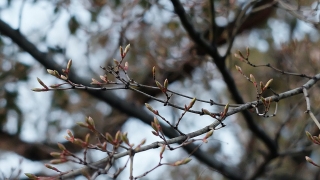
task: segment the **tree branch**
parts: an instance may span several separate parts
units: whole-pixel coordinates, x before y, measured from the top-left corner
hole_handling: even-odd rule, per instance
[[[219,70],[233,98],[237,104],[243,104],[245,103],[240,94],[236,86],[233,78],[230,73],[227,69],[225,65],[225,56],[221,57],[218,53],[216,47],[211,46],[210,44],[201,37],[200,33],[195,30],[192,24],[188,18],[184,9],[182,5],[179,0],[171,0],[174,7],[175,12],[180,18],[182,24],[188,33],[191,39],[201,47],[205,50],[206,53],[210,55],[213,59]],[[250,111],[241,111],[244,117],[249,129],[260,139],[261,139],[268,148],[273,157],[277,154],[277,147],[275,142],[255,123],[253,118],[249,112]]]
[[[159,142],[155,142],[145,146],[142,146],[139,150],[135,150],[134,154],[135,153],[139,153],[150,149],[159,148],[161,144],[165,144],[165,143],[169,144],[180,143],[189,138],[193,138],[197,136],[201,135],[219,126],[221,123],[220,121],[216,121],[210,125],[198,130],[191,133],[174,138],[164,141]],[[310,89],[316,82],[320,80],[320,73],[316,75],[310,80],[302,86],[282,93],[277,96],[273,95],[264,99],[269,99],[273,102],[277,102],[283,99],[296,95],[303,93],[303,89]],[[225,115],[228,116],[235,114],[241,111],[244,111],[251,108],[253,104],[262,104],[262,101],[252,101],[233,109]],[[265,171],[263,170],[271,160],[275,158],[270,154],[265,158],[268,159],[264,163],[260,165],[258,169],[255,173],[250,179],[257,179],[258,175]],[[80,168],[73,171],[67,174],[62,176],[63,179],[73,177],[77,175],[81,174],[81,172],[85,172],[89,167],[83,167],[85,168]],[[109,161],[109,157],[107,157],[90,165],[102,168],[104,164]],[[128,155],[132,152],[129,149],[128,151],[121,153],[115,155],[114,158],[117,159]],[[244,179],[244,175],[232,178],[230,176],[229,178],[233,179],[237,178]]]
[[[0,19],[0,32],[4,35],[10,38],[25,51],[27,52],[46,68],[58,70],[63,69],[59,65],[55,63],[53,59],[49,57],[46,53],[41,52],[18,31],[14,30],[10,26]],[[145,110],[129,102],[123,100],[119,98],[111,92],[105,93],[101,91],[86,91],[91,95],[107,103],[113,107],[124,113],[128,115],[139,119],[146,124],[150,125],[153,118],[152,116],[148,114]],[[242,179],[240,175],[235,173],[231,167],[225,165],[218,161],[212,156],[208,156],[199,149],[192,154],[198,159],[198,160],[218,171],[222,174],[231,179]],[[86,84],[92,81],[88,79],[87,80],[78,78],[75,74],[71,72],[68,77],[74,82],[78,84]],[[170,138],[173,138],[177,136],[177,133],[169,127],[162,125],[163,133]],[[185,150],[190,153],[194,151],[198,147],[194,144],[190,144],[184,147]]]

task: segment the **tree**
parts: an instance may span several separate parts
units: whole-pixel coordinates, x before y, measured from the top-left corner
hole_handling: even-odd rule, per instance
[[[37,161],[52,159],[49,155],[57,140],[57,136],[51,137],[53,133],[73,129],[67,132],[69,141],[62,141],[59,147],[62,152],[50,154],[58,158],[52,163],[59,163],[81,151],[85,158],[89,148],[103,150],[105,145],[113,147],[104,160],[91,164],[86,164],[94,159],[75,159],[85,167],[70,172],[58,169],[63,172],[59,177],[68,178],[82,174],[84,169],[93,168],[87,173],[92,177],[109,173],[117,177],[125,166],[115,167],[118,158],[128,155],[128,162],[139,161],[135,156],[142,151],[154,148],[163,149],[155,155],[162,158],[165,146],[170,149],[183,148],[189,155],[168,162],[171,177],[191,176],[182,169],[170,167],[185,164],[195,157],[198,161],[186,167],[194,170],[194,176],[210,179],[218,174],[230,179],[248,179],[265,178],[280,179],[293,178],[307,179],[318,177],[313,166],[308,166],[304,157],[314,155],[315,149],[304,135],[305,129],[312,133],[307,136],[314,142],[318,141],[311,134],[319,134],[317,123],[318,114],[316,105],[318,101],[315,87],[320,77],[317,66],[318,54],[316,33],[302,29],[306,23],[317,30],[318,24],[315,15],[318,11],[318,3],[312,1],[296,2],[274,1],[270,0],[245,2],[231,1],[227,2],[213,1],[185,1],[172,0],[167,2],[149,1],[101,1],[96,0],[85,3],[66,1],[51,2],[50,28],[39,29],[36,38],[23,30],[24,9],[28,9],[30,5],[41,6],[44,1],[21,1],[18,25],[15,29],[0,19],[0,28],[4,61],[15,68],[2,67],[2,82],[12,82],[12,77],[29,82],[31,65],[26,63],[17,56],[26,52],[43,65],[55,79],[47,80],[43,74],[38,81],[42,87],[33,91],[49,91],[53,88],[51,109],[39,108],[47,113],[47,124],[37,129],[48,133],[42,144],[28,143],[21,140],[23,126],[28,122],[22,106],[17,99],[19,92],[16,88],[4,87],[3,97],[6,101],[1,121],[4,127],[9,127],[9,118],[15,117],[17,122],[14,130],[7,128],[2,128],[0,148],[8,151],[12,151],[28,159]],[[164,142],[144,145],[144,141],[131,147],[131,133],[127,135],[119,130],[129,117],[134,117],[153,127],[153,135],[149,133],[146,137],[155,136]],[[238,162],[222,158],[224,151],[217,141],[211,139],[214,130],[216,134],[229,128],[229,134],[233,134],[237,144]],[[68,35],[60,41],[48,40],[54,36],[50,30],[57,31],[58,20],[68,11]],[[79,116],[87,120],[78,124],[99,137],[101,143],[93,142],[90,146],[88,132],[74,125]],[[84,89],[87,91],[58,91],[62,82],[69,84],[72,89]],[[77,58],[87,58],[84,67],[79,66],[85,61],[77,60],[75,54],[83,54]],[[100,105],[92,107],[99,101],[107,102],[112,108]],[[283,33],[285,44],[279,41],[279,28]],[[68,51],[75,47],[81,51],[74,54]],[[216,171],[200,174],[207,167]],[[64,45],[69,41],[79,41],[71,46]],[[131,170],[130,178],[140,177]],[[255,39],[253,43],[245,43],[244,39]],[[73,10],[78,4],[86,9]],[[8,8],[13,7],[15,2],[8,1]],[[66,120],[73,123],[67,127],[63,124]],[[166,105],[164,109],[154,102],[159,100],[161,105]],[[174,116],[168,114],[171,105]],[[201,119],[210,123],[200,125]],[[118,153],[118,146],[126,149]],[[87,46],[79,46],[83,40]],[[89,98],[87,94],[93,95],[96,99]],[[103,163],[104,170],[97,168]],[[72,69],[71,62],[65,60],[73,58]],[[123,46],[118,54],[118,45]],[[60,85],[48,87],[56,82]],[[310,114],[312,120],[307,116],[303,112]],[[117,89],[132,90],[123,92]],[[162,166],[156,162],[154,167]],[[148,173],[140,175],[149,177]],[[13,49],[11,55],[8,49]],[[101,80],[95,80],[101,75]],[[308,158],[307,162],[314,162]],[[41,176],[42,172],[36,172]]]

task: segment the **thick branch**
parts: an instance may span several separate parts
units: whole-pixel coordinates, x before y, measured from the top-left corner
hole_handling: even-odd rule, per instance
[[[206,52],[215,59],[220,59],[220,56],[218,52],[216,47],[211,46],[209,42],[204,39],[201,34],[201,33],[196,30],[187,16],[187,15],[182,5],[179,0],[171,0],[172,4],[173,4],[175,13],[179,16],[181,22],[185,29],[188,33],[191,39],[197,44],[204,49],[205,53]]]

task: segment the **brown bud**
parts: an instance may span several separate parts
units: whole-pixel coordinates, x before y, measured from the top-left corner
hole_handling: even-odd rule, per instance
[[[256,83],[255,77],[251,74],[250,75],[250,80],[251,82]]]
[[[207,109],[203,109],[202,107],[202,112],[207,115],[211,115],[211,114]]]
[[[242,70],[239,66],[235,65],[235,66],[238,72],[239,71],[241,74],[242,72]]]
[[[306,132],[307,138],[311,141],[313,142],[313,138],[311,134],[307,131]]]
[[[89,116],[89,117],[86,118],[86,120],[87,124],[88,124],[93,128],[95,128],[95,124],[93,119]]]
[[[123,59],[124,57],[124,52],[122,46],[120,46],[120,54]]]
[[[67,64],[67,72],[69,72],[72,65],[72,60],[70,59]]]
[[[246,57],[247,59],[250,55],[250,50],[248,46],[246,49]]]
[[[110,143],[112,143],[114,141],[112,136],[108,133],[106,133],[106,140]]]
[[[88,144],[90,139],[90,134],[88,132],[85,138],[85,143]]]
[[[196,101],[196,98],[193,98],[191,102],[189,104],[187,108],[189,110],[191,108],[192,108]]]
[[[50,155],[55,158],[60,158],[61,157],[61,153],[57,152],[51,152]]]
[[[107,76],[105,74],[104,76],[100,75],[100,79],[105,82],[108,82]]]
[[[29,179],[34,180],[38,180],[38,177],[33,174],[29,173],[25,173],[25,174]]]
[[[164,84],[164,88],[167,89],[168,87],[168,81],[169,80],[165,79]]]
[[[155,66],[153,66],[152,70],[153,80],[155,80]]]
[[[46,89],[50,89],[40,80],[37,76],[37,80],[41,86],[42,86]]]
[[[126,55],[130,48],[130,44],[129,44],[125,47],[124,51],[125,56]]]
[[[50,75],[55,76],[54,70],[48,69],[47,70],[47,71]]]
[[[61,79],[66,81],[67,80],[69,79],[65,76],[63,75],[61,75],[60,78]]]
[[[161,91],[163,91],[163,86],[159,83],[161,82],[156,81],[156,84]]]
[[[167,146],[163,145],[161,147],[160,156],[161,160],[163,158],[163,154],[165,150],[165,147]]]
[[[64,150],[66,150],[65,146],[60,143],[57,143],[57,144],[59,148],[59,149],[63,151]]]
[[[147,108],[148,109],[152,112],[155,110],[147,103],[145,103],[145,105]]]
[[[272,83],[273,79],[272,79],[268,80],[268,81],[264,87],[263,90],[267,89],[270,85]]]
[[[34,89],[30,89],[35,92],[39,92],[48,91],[47,89],[39,88],[32,88]]]
[[[207,133],[205,137],[205,139],[206,139],[212,136],[213,134],[213,130],[211,130],[208,132]]]
[[[51,164],[60,164],[68,161],[65,159],[53,159],[55,160],[51,160],[50,163]]]
[[[88,128],[88,124],[87,124],[83,122],[77,122],[78,125],[85,128]]]
[[[60,172],[58,169],[48,164],[45,164],[45,166],[49,169],[51,169],[57,172]]]

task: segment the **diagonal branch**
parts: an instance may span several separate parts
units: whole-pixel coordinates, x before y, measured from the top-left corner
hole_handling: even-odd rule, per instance
[[[179,143],[184,141],[188,138],[193,138],[200,135],[204,134],[213,129],[217,128],[221,123],[221,121],[217,121],[212,124],[203,128],[188,134],[177,137],[164,141],[159,142],[155,142],[145,146],[143,146],[133,153],[139,153],[150,149],[159,148],[161,144],[168,144]],[[316,75],[310,80],[302,86],[282,93],[265,98],[270,100],[272,102],[277,102],[283,99],[303,93],[303,89],[310,89],[316,82],[320,80],[320,73]],[[253,104],[262,104],[262,101],[252,101],[233,109],[226,114],[226,116],[230,116],[237,113],[241,111],[245,111],[251,108]],[[256,179],[260,173],[262,173],[267,164],[273,159],[278,156],[272,157],[267,155],[268,160],[263,163],[258,170],[250,179]],[[63,180],[64,179],[70,178],[80,174],[88,169],[88,167],[83,167],[85,168],[80,168],[73,171],[62,176]],[[109,157],[107,157],[91,164],[92,166],[103,167],[104,164],[109,161]],[[117,154],[114,156],[115,160],[128,155],[132,152],[129,149],[128,151]],[[243,179],[244,174],[241,178],[238,179]],[[228,178],[235,179],[230,177]]]
[[[22,49],[27,52],[37,60],[41,64],[48,69],[63,69],[56,62],[45,53],[41,52],[18,31],[11,28],[10,26],[0,19],[0,33],[10,38]],[[130,102],[124,101],[116,96],[112,92],[105,93],[101,91],[88,91],[89,94],[111,105],[111,106],[128,115],[139,119],[146,124],[150,125],[153,117],[150,115],[143,109]],[[208,156],[200,150],[194,151],[198,146],[191,144],[184,147],[186,151],[193,154],[198,160],[215,169],[227,177],[231,179],[242,179],[240,175],[236,173],[230,167],[225,165],[218,161],[212,156]],[[172,129],[166,126],[162,125],[163,132],[167,137],[172,138],[176,137],[178,135]],[[69,78],[74,82],[78,84],[87,84],[87,82],[91,82],[91,80],[79,79],[74,73],[70,73]]]
[[[206,52],[215,59],[220,59],[220,56],[218,52],[216,47],[211,46],[210,43],[203,38],[201,33],[196,30],[191,22],[187,16],[187,15],[182,5],[179,0],[171,0],[172,4],[173,4],[175,13],[178,15],[182,24],[188,33],[191,39],[197,44],[204,49],[205,53]]]

